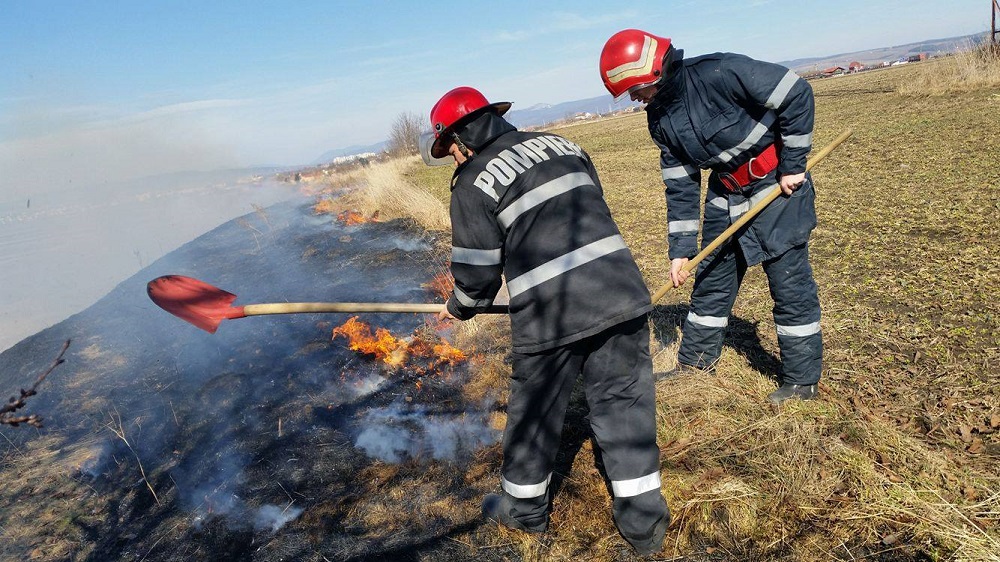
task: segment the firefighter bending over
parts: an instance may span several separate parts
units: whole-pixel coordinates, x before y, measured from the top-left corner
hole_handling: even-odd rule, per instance
[[[649,132],[660,150],[660,165],[665,186],[671,280],[676,288],[689,276],[682,268],[696,253],[699,228],[701,169],[710,169],[701,243],[707,245],[771,191],[767,189],[778,182],[783,193],[731,239],[699,264],[678,355],[679,369],[714,370],[735,298],[748,266],[762,264],[774,303],[773,314],[781,355],[783,384],[768,397],[775,405],[791,398],[810,399],[816,396],[822,365],[822,342],[819,298],[808,256],[808,239],[816,223],[814,187],[805,166],[812,142],[814,103],[811,86],[793,72],[781,66],[730,53],[716,53],[683,60],[683,51],[671,46],[671,40],[631,28],[615,34],[606,42],[600,58],[601,77],[611,95],[645,102]]]

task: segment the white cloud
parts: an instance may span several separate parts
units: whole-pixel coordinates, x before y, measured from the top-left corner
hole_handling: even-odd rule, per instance
[[[129,122],[135,122],[152,120],[160,118],[192,113],[213,111],[251,105],[251,100],[227,99],[209,99],[170,104],[127,116],[122,121]]]

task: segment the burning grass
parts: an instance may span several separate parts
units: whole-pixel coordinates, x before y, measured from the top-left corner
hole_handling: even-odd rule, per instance
[[[765,405],[779,364],[766,281],[759,268],[750,269],[731,319],[727,343],[715,377],[688,376],[658,383],[658,413],[665,493],[674,514],[663,555],[675,559],[779,560],[882,559],[1000,560],[1000,431],[1000,407],[995,366],[1000,359],[1000,308],[988,287],[1000,287],[1000,258],[988,251],[982,233],[991,231],[995,213],[982,211],[983,191],[967,187],[998,184],[993,162],[1000,159],[1000,139],[982,117],[997,113],[996,81],[953,80],[950,68],[977,54],[814,82],[817,99],[817,149],[849,126],[856,134],[814,171],[820,224],[812,238],[812,261],[821,292],[826,361],[821,400],[773,410]],[[607,200],[651,289],[666,283],[668,263],[663,240],[664,204],[656,149],[648,138],[643,114],[569,126],[558,131],[587,149],[600,172]],[[578,450],[555,501],[550,533],[540,539],[494,527],[469,539],[491,547],[509,544],[522,560],[629,560],[607,514],[609,498],[588,446]],[[690,287],[668,293],[653,318],[656,372],[672,368]],[[450,169],[417,167],[406,173],[447,202]],[[486,352],[481,376],[503,386],[502,370],[488,359],[507,353],[499,342]],[[925,97],[935,89],[918,81],[924,71],[942,80],[941,96]],[[987,59],[981,77],[995,64]]]
[[[385,328],[378,327],[373,334],[370,325],[359,320],[358,316],[354,316],[332,330],[332,338],[342,337],[348,340],[349,349],[368,355],[390,367],[399,367],[404,364],[419,373],[434,372],[448,366],[452,367],[465,361],[468,357],[463,351],[452,346],[448,341],[429,330],[421,330],[408,337],[398,338]]]
[[[391,160],[373,164],[363,169],[359,178],[359,188],[346,191],[334,201],[324,205],[324,210],[328,212],[345,207],[366,216],[376,215],[382,220],[391,220],[397,218],[405,218],[413,220],[423,228],[433,231],[446,230],[449,226],[449,218],[446,205],[431,193],[407,179],[403,171],[416,165],[420,158],[412,157],[400,160]]]

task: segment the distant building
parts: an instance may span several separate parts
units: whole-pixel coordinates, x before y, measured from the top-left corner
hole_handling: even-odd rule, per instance
[[[853,73],[859,72],[865,69],[865,65],[858,61],[854,61],[849,64],[848,70]]]
[[[832,76],[841,75],[845,73],[846,69],[840,66],[835,66],[837,67],[832,67],[825,69],[821,72],[822,75],[827,77]]]

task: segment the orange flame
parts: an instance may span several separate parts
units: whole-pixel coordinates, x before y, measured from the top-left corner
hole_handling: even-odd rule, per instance
[[[446,300],[451,296],[454,285],[453,279],[449,270],[445,270],[438,274],[430,281],[422,285],[422,287],[430,290],[435,294]]]
[[[454,366],[468,359],[468,355],[442,338],[437,341],[429,341],[426,333],[419,332],[406,339],[397,338],[384,328],[377,328],[373,336],[370,326],[354,316],[347,320],[344,324],[333,329],[332,337],[342,336],[347,339],[351,350],[374,356],[378,360],[392,367],[400,367],[410,359],[410,368],[419,373],[428,372],[444,366]]]
[[[454,347],[448,342],[442,338],[441,343],[433,346],[433,351],[435,355],[442,363],[446,362],[450,365],[454,365],[467,359],[468,357],[464,352],[459,349]]]
[[[369,218],[365,218],[363,214],[354,210],[346,210],[338,214],[337,218],[340,222],[346,225],[352,225],[361,224],[369,222],[378,222],[379,212],[376,210]]]
[[[333,200],[329,198],[321,198],[313,207],[313,212],[316,214],[332,214],[335,210],[335,204]]]
[[[369,325],[363,322],[358,321],[358,316],[353,316],[342,325],[333,329],[332,337],[342,336],[348,339],[351,350],[370,355],[374,355],[376,359],[393,366],[399,366],[406,359],[406,346],[396,338],[387,330],[383,328],[378,328],[373,336]]]

